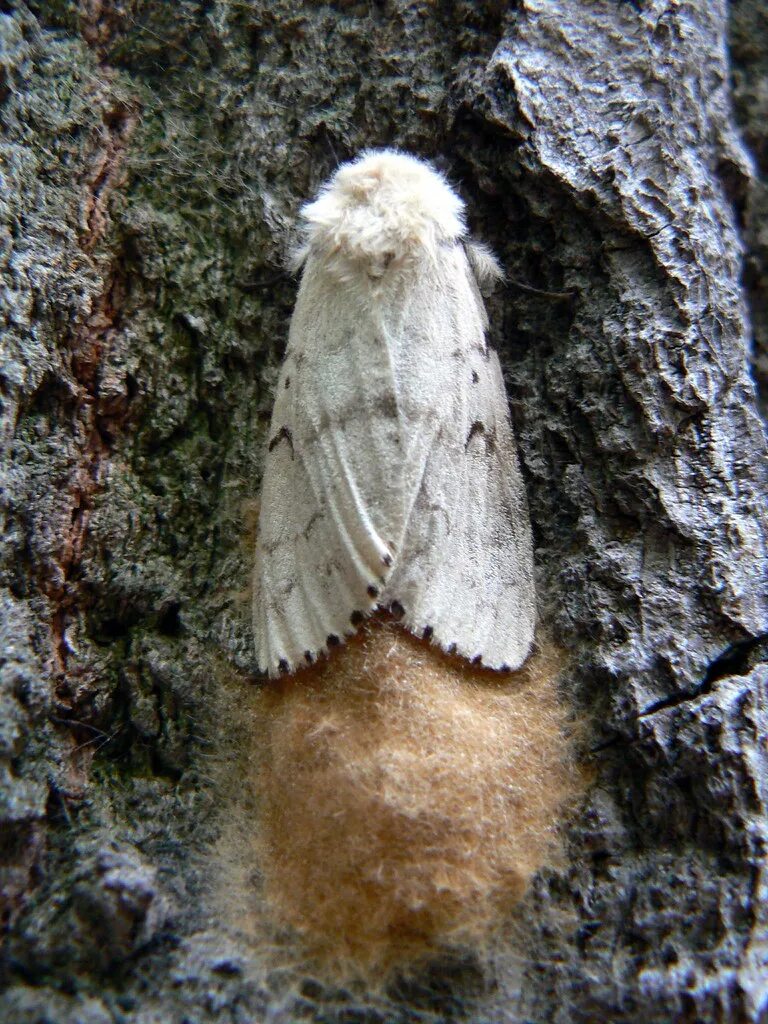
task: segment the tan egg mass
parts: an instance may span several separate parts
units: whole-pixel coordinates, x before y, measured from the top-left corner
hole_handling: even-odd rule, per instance
[[[472,666],[414,637],[381,612],[357,635],[316,666],[270,684],[262,690],[257,708],[255,781],[261,810],[251,843],[261,871],[269,915],[279,925],[290,925],[319,966],[336,975],[375,978],[446,948],[482,947],[524,892],[531,875],[556,852],[558,812],[576,790],[566,714],[557,694],[558,656],[551,650],[538,651],[518,673],[502,674]]]

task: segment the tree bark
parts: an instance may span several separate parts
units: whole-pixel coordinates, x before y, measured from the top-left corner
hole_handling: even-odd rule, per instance
[[[736,124],[726,43],[728,10],[723,2],[585,4],[579,1],[302,3],[297,0],[44,0],[0,3],[3,510],[0,699],[0,882],[5,933],[0,1016],[12,1021],[451,1021],[766,1021],[768,1012],[767,760],[765,433],[750,371],[752,340],[742,265],[759,348],[766,340],[764,192]],[[474,232],[497,250],[510,280],[490,305],[494,341],[505,366],[535,531],[540,616],[571,655],[565,690],[585,728],[584,755],[593,779],[568,828],[565,863],[540,872],[519,916],[517,940],[491,988],[459,964],[438,966],[418,983],[363,1002],[309,983],[291,990],[264,969],[258,950],[216,918],[207,901],[223,776],[207,766],[225,758],[253,662],[247,617],[236,600],[250,573],[245,507],[258,493],[263,441],[296,285],[282,269],[297,208],[345,157],[378,145],[394,145],[436,160],[468,199]],[[730,8],[738,117],[759,164],[765,164],[768,33],[758,0],[741,0]]]

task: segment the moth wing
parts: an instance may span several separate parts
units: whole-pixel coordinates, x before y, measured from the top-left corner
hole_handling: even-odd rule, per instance
[[[397,600],[405,610],[405,623],[415,634],[428,631],[441,646],[492,667],[518,667],[526,657],[534,634],[535,606],[530,528],[499,361],[484,341],[488,318],[462,246],[452,245],[414,271],[375,324],[363,308],[356,308],[351,288],[339,302],[308,264],[296,304],[286,359],[278,383],[265,473],[254,585],[254,628],[260,664],[273,674],[281,668],[292,669],[355,630],[358,616]]]
[[[431,635],[439,645],[494,668],[519,668],[531,647],[535,625],[535,597],[530,523],[499,359],[484,341],[487,319],[478,288],[461,247],[456,246],[441,271],[447,278],[425,292],[418,307],[420,318],[434,321],[450,334],[448,347],[443,341],[443,365],[449,369],[451,379],[440,384],[442,392],[433,405],[430,442],[413,487],[403,549],[383,595],[386,600],[398,601],[405,610],[404,622],[414,633]],[[444,312],[424,310],[424,303],[434,302],[445,309],[446,300],[454,313],[446,324]]]
[[[404,530],[400,427],[389,358],[365,309],[357,307],[351,289],[340,298],[338,283],[331,288],[311,259],[305,269],[291,324],[288,348],[278,381],[265,466],[253,588],[253,624],[259,666],[273,675],[305,664],[354,631],[359,620],[376,606]]]

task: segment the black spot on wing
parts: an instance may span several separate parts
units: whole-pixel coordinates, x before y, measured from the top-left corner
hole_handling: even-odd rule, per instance
[[[367,593],[371,598],[375,598],[379,596],[379,591],[377,587],[371,585],[367,587]]]
[[[311,665],[314,661],[312,653],[307,649],[304,653],[304,658],[307,663]]]
[[[473,370],[472,373],[472,383],[476,385],[479,381],[479,376],[477,372]]]
[[[284,386],[286,390],[290,387],[290,378],[288,375],[285,379]]]
[[[402,605],[399,601],[395,600],[390,605],[390,610],[392,614],[398,618],[403,618],[405,611]]]
[[[293,459],[295,455],[291,430],[286,426],[282,426],[270,441],[268,447],[268,452],[272,452],[282,440],[285,440],[289,445],[291,452],[291,458]]]
[[[280,673],[285,674],[289,673],[289,662],[283,658],[278,661],[278,669]]]
[[[425,640],[431,640],[433,633],[433,628],[431,625],[427,625],[424,629],[422,635]]]
[[[485,426],[482,421],[476,420],[472,424],[465,442],[465,450],[466,450],[474,437],[481,434],[485,433]]]
[[[311,531],[315,524],[320,520],[324,518],[324,514],[316,510],[311,516],[306,526],[302,532],[304,538],[308,539]]]
[[[485,441],[486,452],[490,454],[496,449],[496,433],[495,428],[487,429],[483,422],[476,420],[471,426],[465,444],[466,451],[474,437],[481,435],[484,437]]]
[[[391,419],[397,419],[399,411],[396,398],[394,394],[387,392],[379,400],[376,404],[376,409],[384,418]]]
[[[389,552],[382,557],[382,564],[386,567],[391,567],[393,561],[392,556]]]
[[[339,637],[334,634],[330,634],[326,639],[327,647],[333,647],[338,646],[341,642]]]
[[[358,610],[354,610],[350,616],[350,621],[353,626],[359,626],[363,622],[365,617],[363,613]]]

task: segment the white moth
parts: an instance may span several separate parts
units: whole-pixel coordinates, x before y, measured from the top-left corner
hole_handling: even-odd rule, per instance
[[[279,380],[266,455],[255,570],[253,624],[259,666],[271,675],[296,670],[355,632],[364,618],[378,607],[394,609],[410,631],[491,668],[516,668],[524,661],[532,641],[535,616],[531,531],[499,360],[486,341],[487,317],[479,287],[501,274],[489,251],[467,243],[462,202],[436,170],[410,155],[386,150],[368,152],[340,167],[315,200],[302,208],[307,240],[296,261],[303,272]]]

